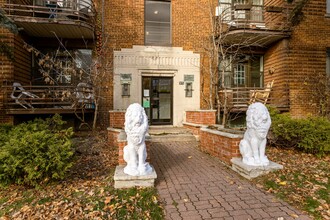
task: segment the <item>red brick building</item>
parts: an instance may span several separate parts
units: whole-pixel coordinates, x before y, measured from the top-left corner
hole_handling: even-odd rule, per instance
[[[226,54],[219,66],[227,64],[224,86],[230,94],[231,109],[245,109],[252,93],[256,90],[263,90],[267,83],[274,82],[268,102],[298,117],[318,113],[318,101],[313,94],[313,86],[308,81],[313,75],[330,73],[330,43],[326,35],[330,30],[330,2],[316,0],[287,2],[280,0],[226,0],[214,1],[214,5],[209,5],[209,1],[203,0],[198,1],[190,0],[127,0],[97,1],[93,2],[89,0],[51,1],[58,4],[52,4],[48,1],[10,0],[1,0],[0,4],[7,14],[21,29],[19,35],[14,35],[1,28],[1,33],[13,48],[15,59],[10,61],[5,55],[0,54],[1,64],[0,80],[4,86],[0,95],[0,121],[13,123],[15,118],[30,114],[62,113],[73,114],[68,105],[47,105],[46,100],[41,104],[34,104],[31,97],[26,100],[32,102],[33,109],[23,107],[11,97],[12,83],[18,82],[31,92],[38,93],[38,87],[25,87],[33,85],[42,85],[40,70],[37,66],[36,57],[23,47],[24,41],[42,51],[58,51],[60,41],[78,57],[69,58],[63,54],[63,63],[68,62],[73,59],[77,60],[91,56],[91,50],[101,42],[106,42],[107,53],[102,54],[109,66],[105,80],[100,113],[103,122],[107,125],[109,110],[125,109],[130,103],[139,102],[145,107],[151,124],[167,124],[180,126],[184,117],[184,112],[199,109],[208,109],[210,82],[208,49],[210,43],[213,19],[222,18],[226,37],[223,43],[226,47],[248,41],[248,47],[242,47],[239,53]],[[80,81],[66,75],[60,78],[59,86],[72,86],[72,92]],[[101,32],[102,40],[94,35],[97,29]],[[63,102],[63,97],[49,97],[58,99]],[[217,81],[212,87],[220,86]],[[41,92],[38,96],[41,101]]]

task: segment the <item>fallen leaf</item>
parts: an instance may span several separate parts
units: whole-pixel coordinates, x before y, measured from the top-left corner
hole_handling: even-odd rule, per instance
[[[105,204],[109,204],[112,198],[110,197],[106,197],[104,202]]]
[[[289,215],[295,218],[298,218],[299,216],[293,213],[289,214]]]
[[[156,196],[152,196],[152,199],[155,204],[159,203],[158,202],[157,197]]]

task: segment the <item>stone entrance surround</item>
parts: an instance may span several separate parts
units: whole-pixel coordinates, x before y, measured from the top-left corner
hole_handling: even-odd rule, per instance
[[[185,110],[198,109],[200,106],[200,55],[192,52],[193,51],[185,51],[180,47],[135,46],[132,48],[121,49],[120,51],[114,51],[114,109],[126,109],[131,103],[142,103],[142,96],[144,95],[142,89],[142,77],[173,77],[173,126],[182,126]],[[127,96],[122,96],[122,84],[126,83],[129,84],[130,90],[130,94]],[[192,83],[192,97],[186,97],[186,83]],[[123,79],[123,75],[127,76],[127,78]]]

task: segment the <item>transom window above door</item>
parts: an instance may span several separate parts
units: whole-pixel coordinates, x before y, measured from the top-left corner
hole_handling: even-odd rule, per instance
[[[163,1],[146,0],[145,5],[145,45],[166,46],[171,46],[171,1],[167,1],[163,0]]]

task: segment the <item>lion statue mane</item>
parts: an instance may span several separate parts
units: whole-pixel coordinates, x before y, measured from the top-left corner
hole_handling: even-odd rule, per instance
[[[268,111],[265,105],[261,103],[257,102],[250,105],[248,109],[246,115],[247,129],[244,134],[244,138],[240,142],[239,146],[240,152],[243,158],[242,161],[245,164],[255,166],[265,166],[269,165],[269,160],[265,155],[265,151],[267,139],[267,134],[271,124],[271,119]]]

